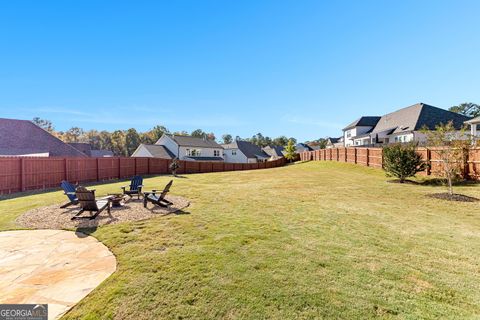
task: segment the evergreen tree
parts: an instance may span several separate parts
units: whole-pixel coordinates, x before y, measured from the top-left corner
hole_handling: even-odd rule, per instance
[[[290,162],[296,158],[296,148],[294,143],[292,139],[290,139],[287,144],[285,148],[285,158],[290,161]]]
[[[407,144],[396,144],[385,146],[383,149],[383,167],[386,172],[387,176],[397,177],[402,184],[409,177],[413,177],[418,172],[424,171],[426,168],[426,163],[422,159],[421,155],[416,152],[416,145],[412,142]]]

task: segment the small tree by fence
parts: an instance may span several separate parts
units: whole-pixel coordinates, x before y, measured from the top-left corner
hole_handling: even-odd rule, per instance
[[[383,148],[383,167],[387,174],[387,176],[392,176],[398,178],[401,184],[405,182],[406,178],[415,176],[416,173],[424,171],[427,165],[423,160],[421,154],[416,152],[416,145],[412,143],[406,144],[397,144],[389,145]]]
[[[439,174],[446,179],[448,187],[448,194],[453,196],[453,183],[457,178],[468,176],[465,171],[467,167],[468,148],[470,147],[471,143],[470,139],[465,139],[467,136],[465,129],[458,131],[454,126],[452,122],[448,122],[450,123],[437,125],[435,130],[425,130],[428,144],[437,155],[441,163]]]

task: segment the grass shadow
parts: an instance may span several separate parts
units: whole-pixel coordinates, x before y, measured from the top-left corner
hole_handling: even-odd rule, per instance
[[[446,179],[440,178],[430,178],[432,179],[427,179],[419,181],[415,181],[417,185],[424,186],[443,186],[447,185],[447,183]],[[469,186],[471,187],[476,186],[480,183],[478,181],[468,180],[459,180],[454,182],[453,181],[453,186]]]

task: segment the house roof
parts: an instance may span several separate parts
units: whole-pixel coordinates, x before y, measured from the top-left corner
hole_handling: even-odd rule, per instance
[[[389,134],[393,134],[420,130],[425,127],[431,130],[435,129],[435,126],[441,123],[445,124],[452,120],[455,128],[459,129],[463,126],[465,121],[469,120],[470,118],[466,116],[422,103],[413,105],[382,116],[375,127],[372,132],[374,134],[390,130],[394,130]]]
[[[46,153],[50,156],[77,157],[86,157],[85,154],[73,147],[65,143],[48,132],[27,120],[10,119],[0,118],[0,155],[22,155],[40,153]]]
[[[363,116],[351,123],[346,127],[342,130],[345,131],[351,129],[355,127],[362,127],[360,126],[367,127],[373,127],[377,124],[381,117],[377,116]]]
[[[83,153],[87,155],[88,156],[90,156],[91,146],[89,143],[73,142],[67,144],[73,147]]]
[[[76,149],[80,151],[90,157],[110,157],[114,155],[112,151],[108,150],[102,150],[92,149],[92,146],[88,143],[74,142],[76,143],[67,143],[72,146]]]
[[[114,156],[114,153],[112,151],[108,150],[97,150],[94,149],[90,150],[90,156],[93,157],[110,157]]]
[[[168,135],[171,139],[175,141],[179,146],[198,147],[207,148],[221,148],[223,147],[213,140],[209,140],[207,139],[189,136],[173,135]]]
[[[191,159],[197,161],[223,161],[225,160],[221,157],[206,157],[188,156],[190,157],[185,157],[185,159]]]
[[[270,156],[275,157],[280,157],[284,156],[283,152],[284,148],[281,146],[267,146],[261,149]]]
[[[327,141],[328,142],[332,143],[330,144],[338,143],[343,141],[343,136],[341,137],[336,137],[338,138],[330,137],[328,138]]]
[[[258,146],[250,142],[242,140],[236,140],[230,144],[226,144],[222,145],[224,149],[238,149],[248,158],[267,158],[271,157]]]
[[[297,143],[296,146],[296,152],[313,151],[313,148],[308,145],[304,143]]]
[[[175,158],[175,155],[166,147],[162,145],[142,144],[139,146],[143,146],[154,158],[173,159]]]

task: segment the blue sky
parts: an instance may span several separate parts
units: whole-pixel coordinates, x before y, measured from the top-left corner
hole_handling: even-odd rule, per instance
[[[480,27],[478,20],[480,1],[284,1],[278,0],[230,1],[24,1],[0,1],[0,117],[30,119],[36,116],[52,120],[59,131],[75,126],[108,130],[133,128],[142,131],[161,123],[171,130],[191,130],[201,128],[220,136],[224,133],[248,137],[258,132],[271,136],[285,135],[304,140],[340,135],[342,127],[362,115],[380,115],[421,101],[444,108],[466,101],[480,103]]]

